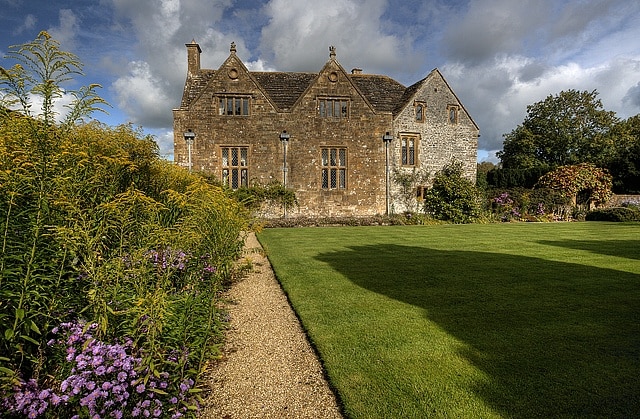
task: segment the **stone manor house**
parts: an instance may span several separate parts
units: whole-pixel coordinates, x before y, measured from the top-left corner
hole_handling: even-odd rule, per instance
[[[201,47],[193,40],[187,47],[188,71],[180,107],[174,110],[174,161],[179,165],[212,174],[232,188],[278,181],[295,191],[299,206],[288,211],[287,216],[366,216],[417,209],[408,207],[393,173],[427,172],[433,175],[445,165],[455,161],[462,163],[465,176],[475,181],[479,129],[438,69],[431,71],[425,78],[407,87],[387,76],[367,74],[360,69],[346,71],[337,60],[335,48],[330,46],[329,60],[318,73],[249,71],[237,55],[235,45],[231,43],[230,54],[218,69],[202,69],[200,65]],[[425,185],[416,185],[414,196],[418,204]]]

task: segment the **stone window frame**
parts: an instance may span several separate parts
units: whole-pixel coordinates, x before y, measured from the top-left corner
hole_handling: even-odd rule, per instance
[[[317,104],[318,116],[324,119],[335,120],[345,120],[349,118],[350,114],[350,98],[337,96],[319,96],[316,98]],[[338,115],[336,115],[336,110],[338,110]],[[327,106],[330,102],[331,106]]]
[[[447,106],[447,119],[450,124],[458,124],[459,120],[459,116],[460,106],[455,104],[451,104]]]
[[[249,151],[250,147],[246,145],[220,145],[221,167],[221,178],[223,185],[229,186],[231,189],[235,190],[241,187],[248,187],[249,171]]]
[[[428,191],[429,187],[427,186],[419,185],[421,186],[417,186],[416,191],[416,199],[419,200],[424,200]]]
[[[348,152],[347,147],[341,146],[323,146],[321,149],[321,156],[320,160],[321,164],[321,189],[329,191],[336,190],[346,190],[348,185],[347,181],[348,167]]]
[[[419,165],[418,154],[419,147],[420,135],[415,133],[400,133],[400,162],[401,166],[406,167],[415,167]]]
[[[414,120],[419,123],[424,123],[426,118],[426,102],[422,101],[414,101]]]
[[[251,95],[243,94],[215,94],[215,102],[218,110],[217,115],[222,116],[251,116]],[[231,114],[229,111],[229,104],[232,103]]]

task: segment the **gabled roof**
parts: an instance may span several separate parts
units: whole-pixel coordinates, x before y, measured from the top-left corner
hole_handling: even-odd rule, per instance
[[[387,76],[377,75],[355,74],[348,76],[366,98],[376,111],[388,112],[392,112],[398,104],[398,101],[402,98],[405,88],[403,85]]]
[[[249,72],[269,98],[280,110],[289,110],[317,77],[319,73],[291,72]],[[349,74],[349,78],[369,102],[376,112],[391,112],[398,107],[400,101],[405,96],[405,86],[387,76],[363,74]],[[216,70],[202,69],[194,76],[189,78],[186,83],[181,104],[182,108],[188,107],[199,95],[216,73]]]
[[[269,98],[280,110],[289,110],[318,76],[318,73],[293,72],[249,72]],[[376,112],[392,112],[401,105],[400,101],[407,97],[405,86],[387,76],[363,74],[351,74],[347,76],[369,102]],[[216,73],[216,70],[202,69],[194,76],[189,78],[186,83],[181,104],[182,108],[188,107],[199,95]]]
[[[206,86],[210,79],[212,79],[217,72],[214,70],[203,69],[198,71],[197,75],[187,78],[185,85],[182,99],[180,108],[187,108],[200,94]]]
[[[403,92],[400,99],[396,102],[393,111],[394,115],[399,114],[406,105],[415,95],[419,89],[424,83],[431,75],[433,71],[431,73],[421,80],[406,88]]]
[[[304,92],[307,88],[318,75],[314,73],[298,73],[276,72],[251,72],[251,74],[277,107],[282,110],[288,110],[294,105],[296,101]]]
[[[392,113],[394,117],[400,113],[415,96],[419,89],[432,78],[436,76],[442,77],[438,69],[434,69],[423,79],[407,87],[388,76],[357,73],[347,74],[335,59],[335,49],[333,49],[327,65],[333,62],[347,77],[351,83],[361,94],[375,112]],[[231,54],[225,63],[232,59],[237,59],[239,64],[266,96],[269,101],[280,111],[290,111],[301,97],[317,79],[321,73],[297,72],[267,72],[249,71],[235,54],[235,45],[232,44]],[[180,108],[188,108],[202,93],[211,79],[221,70],[198,69],[187,78]],[[220,68],[224,67],[224,63]]]

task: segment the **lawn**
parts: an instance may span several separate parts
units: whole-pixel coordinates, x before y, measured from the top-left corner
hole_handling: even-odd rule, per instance
[[[328,376],[349,418],[491,417],[640,417],[640,224],[584,223],[518,223],[512,224],[266,229],[258,235],[281,283],[323,361]]]

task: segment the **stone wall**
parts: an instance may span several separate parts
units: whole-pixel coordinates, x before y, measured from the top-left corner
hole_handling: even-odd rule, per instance
[[[401,167],[401,144],[400,139],[404,134],[415,135],[418,139],[418,149],[416,158],[418,162],[417,169],[426,171],[432,180],[434,175],[446,165],[456,161],[463,165],[464,176],[475,183],[477,170],[477,148],[479,131],[455,95],[438,72],[434,71],[416,92],[413,101],[407,104],[394,120],[394,133],[397,140],[393,142],[392,167],[405,172],[412,172],[414,167]],[[411,209],[405,208],[400,197],[400,187],[392,182],[393,208],[398,212]],[[416,121],[415,112],[416,103],[422,103],[425,107],[425,116],[423,122]],[[457,107],[458,116],[456,121],[452,123],[449,118],[448,109],[452,106]]]
[[[606,207],[618,207],[624,204],[631,204],[635,205],[640,206],[640,195],[616,195],[614,194],[607,203]]]

